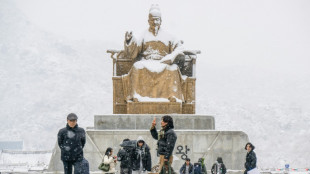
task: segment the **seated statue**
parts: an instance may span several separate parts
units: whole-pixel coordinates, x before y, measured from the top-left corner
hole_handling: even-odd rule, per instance
[[[161,13],[159,8],[157,5],[153,5],[150,9],[148,22],[150,27],[139,37],[135,37],[132,32],[126,32],[125,36],[124,47],[122,54],[122,56],[132,59],[135,62],[128,74],[122,76],[122,81],[124,90],[125,100],[128,101],[141,102],[145,101],[150,102],[184,102],[184,99],[182,91],[182,85],[186,77],[181,75],[180,68],[182,64],[184,56],[183,51],[182,41],[179,41],[174,37],[161,28]]]

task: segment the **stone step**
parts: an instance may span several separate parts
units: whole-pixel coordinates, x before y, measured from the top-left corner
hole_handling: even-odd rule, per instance
[[[157,122],[156,128],[159,130],[160,128],[160,123],[162,114],[130,114],[113,114],[109,115],[95,115],[94,122],[94,128],[97,130],[120,130],[124,129],[139,130],[149,130],[152,122],[155,117]],[[174,121],[174,125],[175,129],[204,130],[214,130],[215,128],[214,116],[183,114],[173,114],[172,117]]]

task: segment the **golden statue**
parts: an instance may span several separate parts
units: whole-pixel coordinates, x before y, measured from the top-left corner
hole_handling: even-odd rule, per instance
[[[161,15],[158,6],[152,6],[149,12],[149,29],[145,31],[141,38],[135,38],[131,32],[126,32],[125,41],[124,56],[132,59],[137,60],[128,74],[123,76],[123,85],[125,88],[125,95],[127,95],[127,100],[142,101],[159,101],[164,102],[167,100],[174,102],[183,102],[184,100],[182,92],[182,87],[183,79],[178,67],[176,64],[172,64],[177,56],[184,55],[182,44],[169,34],[160,28],[161,22]]]
[[[163,105],[168,102],[175,103],[175,106],[180,106],[177,112],[173,109],[170,111],[157,112],[156,109],[141,109],[145,111],[133,111],[137,113],[145,112],[150,113],[182,113],[182,107],[186,102],[184,94],[187,88],[186,84],[187,78],[186,73],[182,75],[186,68],[184,68],[186,60],[184,59],[190,55],[194,56],[200,51],[185,51],[183,47],[182,42],[178,40],[172,35],[161,28],[161,13],[158,5],[153,5],[149,11],[149,28],[139,37],[134,36],[132,32],[125,32],[124,51],[118,51],[108,50],[112,55],[111,57],[118,61],[125,60],[133,64],[117,66],[120,69],[130,69],[129,72],[124,71],[123,73],[113,74],[121,76],[121,83],[117,83],[122,86],[123,100],[127,103],[137,102],[144,103],[152,103],[152,105],[156,105],[156,103]],[[116,53],[118,53],[116,58],[112,57]],[[194,94],[191,101],[192,103],[194,99]],[[191,64],[195,63],[191,59]],[[192,73],[192,67],[190,67]],[[118,103],[117,101],[114,105]]]

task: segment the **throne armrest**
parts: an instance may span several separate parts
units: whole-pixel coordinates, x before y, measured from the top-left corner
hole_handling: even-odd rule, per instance
[[[196,64],[197,54],[201,54],[201,51],[199,50],[184,50],[183,52],[185,56],[184,66],[181,71],[182,74],[187,76],[190,77],[195,77],[196,75]]]
[[[111,58],[114,60],[116,60],[119,56],[119,54],[123,51],[119,50],[109,49],[108,48],[107,53],[110,53],[111,54]],[[115,58],[114,55],[116,54],[117,54]]]
[[[124,57],[123,50],[116,50],[110,49],[106,51],[108,52],[106,53],[110,53],[112,55],[110,56],[113,60],[113,76],[120,76],[128,73],[131,68],[133,64],[133,60],[129,59]]]

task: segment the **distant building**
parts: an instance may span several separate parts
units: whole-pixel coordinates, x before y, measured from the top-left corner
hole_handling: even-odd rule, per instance
[[[22,150],[23,148],[23,141],[0,141],[0,150]]]

